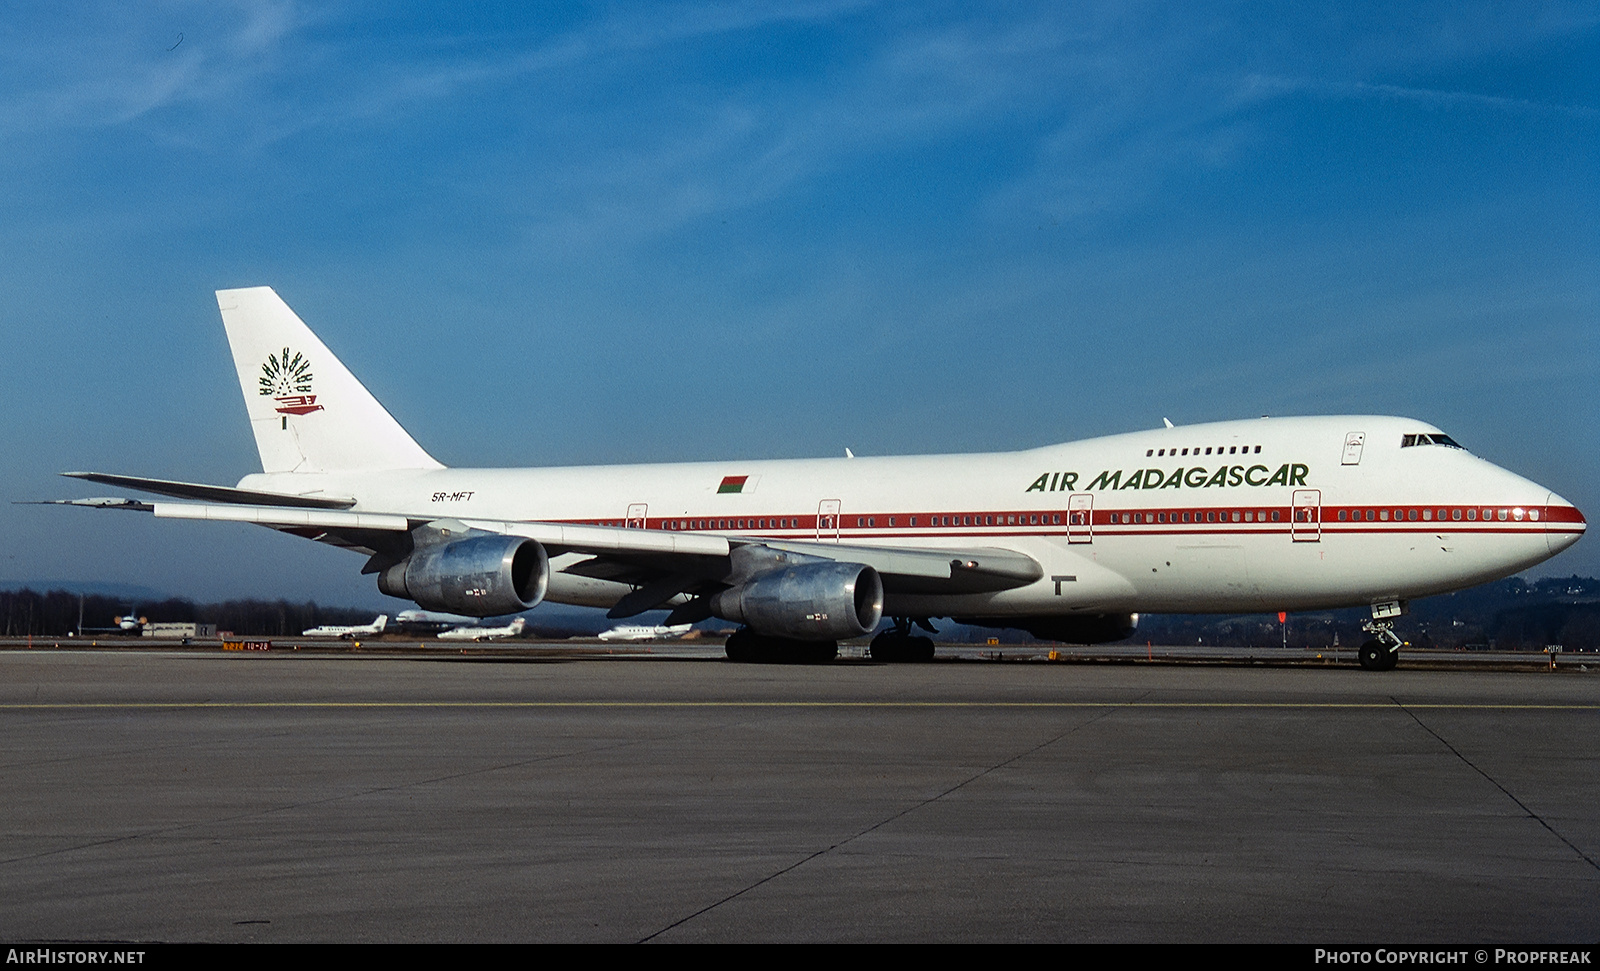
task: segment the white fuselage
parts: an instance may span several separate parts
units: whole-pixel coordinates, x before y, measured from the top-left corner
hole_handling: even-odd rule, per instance
[[[1010,453],[536,469],[465,469],[246,476],[239,488],[355,497],[355,508],[432,520],[549,522],[904,548],[1000,548],[1027,553],[1044,567],[1042,580],[999,592],[946,595],[889,594],[883,610],[889,616],[1031,616],[1085,612],[1177,612],[1303,610],[1403,600],[1462,588],[1524,570],[1573,544],[1586,528],[1581,512],[1549,490],[1457,448],[1432,443],[1402,447],[1403,436],[1439,432],[1432,425],[1404,418],[1358,416],[1251,420],[1159,429]],[[559,572],[584,556],[556,556],[547,600],[607,607],[631,589],[626,585]]]

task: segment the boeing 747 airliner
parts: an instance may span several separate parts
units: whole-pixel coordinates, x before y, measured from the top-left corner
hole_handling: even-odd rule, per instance
[[[269,287],[217,292],[263,468],[229,487],[85,472],[66,475],[181,500],[79,499],[64,504],[147,511],[158,517],[254,523],[360,552],[381,591],[429,609],[481,617],[521,612],[543,601],[606,607],[614,619],[670,607],[669,626],[715,617],[744,625],[726,644],[733,659],[832,658],[838,639],[872,634],[886,616],[894,622],[872,640],[872,656],[898,661],[931,657],[933,619],[1024,630],[1043,638],[1089,644],[1128,637],[1140,612],[1248,612],[1369,606],[1371,639],[1359,651],[1364,668],[1393,668],[1401,642],[1390,628],[1412,598],[1456,590],[1525,570],[1574,544],[1587,528],[1581,512],[1550,490],[1474,456],[1436,426],[1403,417],[1357,416],[1260,419],[1157,429],[1009,453],[848,459],[760,460],[642,466],[524,469],[447,469],[425,452]]]

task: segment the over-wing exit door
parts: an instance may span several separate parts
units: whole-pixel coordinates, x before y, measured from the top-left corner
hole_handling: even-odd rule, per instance
[[[1092,530],[1093,520],[1093,495],[1088,493],[1074,494],[1069,497],[1068,516],[1068,529],[1069,543],[1091,543],[1093,534]]]
[[[819,541],[838,542],[840,530],[840,520],[841,500],[833,499],[826,499],[819,503],[817,520],[816,537]]]

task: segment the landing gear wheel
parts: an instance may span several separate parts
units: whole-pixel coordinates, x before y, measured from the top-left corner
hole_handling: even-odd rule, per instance
[[[748,629],[742,629],[729,636],[725,645],[725,654],[730,661],[750,663],[778,663],[801,664],[823,663],[833,660],[837,655],[837,643],[833,641],[804,641],[760,635]]]
[[[758,637],[747,630],[740,630],[730,635],[727,639],[725,645],[725,654],[728,660],[736,662],[753,662],[758,660],[759,647],[756,643]]]
[[[1383,641],[1378,639],[1372,639],[1362,644],[1357,652],[1362,669],[1374,671],[1384,671],[1391,670],[1397,665],[1399,652]]]
[[[935,652],[934,643],[930,638],[919,636],[912,636],[900,630],[888,630],[876,636],[870,644],[869,653],[874,660],[890,663],[921,662],[932,661]]]

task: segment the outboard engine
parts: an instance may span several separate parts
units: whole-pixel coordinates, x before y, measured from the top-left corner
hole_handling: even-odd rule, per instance
[[[519,612],[534,607],[543,600],[549,584],[549,557],[541,544],[528,538],[485,533],[447,542],[438,542],[417,547],[403,560],[379,573],[378,590],[390,596],[413,600],[422,608],[479,617],[488,617]]]

